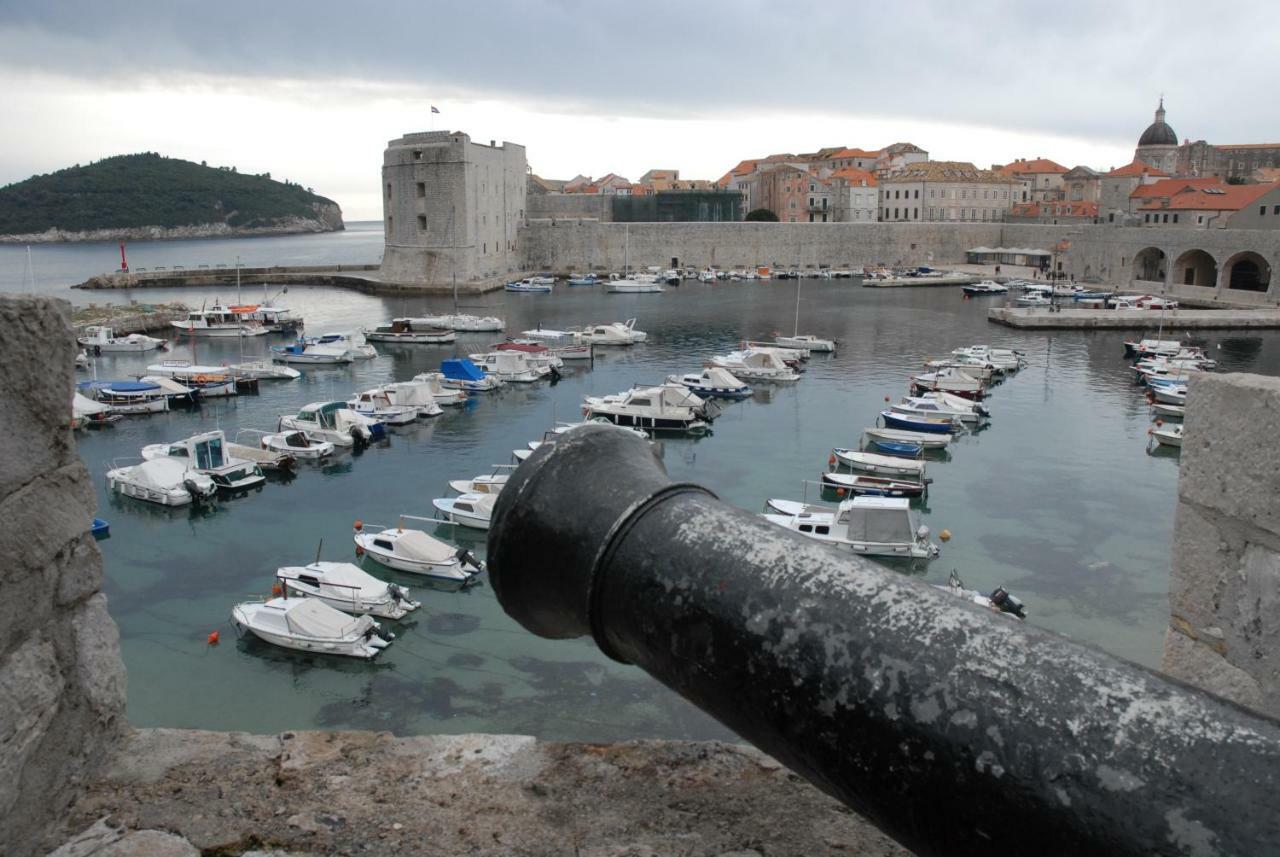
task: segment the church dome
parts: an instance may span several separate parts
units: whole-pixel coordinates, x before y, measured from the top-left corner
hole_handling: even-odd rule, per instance
[[[1171,145],[1175,146],[1179,143],[1176,133],[1165,121],[1165,111],[1163,105],[1162,97],[1155,114],[1155,121],[1145,129],[1138,142],[1138,146]]]

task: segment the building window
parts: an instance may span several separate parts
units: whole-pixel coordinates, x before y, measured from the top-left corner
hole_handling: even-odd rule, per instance
[[[895,207],[893,211],[893,217],[895,220],[899,219],[899,208]]]
[[[936,190],[931,188],[930,191],[930,195],[929,193],[930,199],[935,198],[936,192]]]
[[[1163,222],[1168,224],[1169,220],[1169,216],[1166,212],[1166,214],[1164,214]]]
[[[809,188],[810,192],[814,192],[815,190],[815,185],[812,183],[810,183]]]
[[[1179,217],[1180,216],[1177,213],[1173,214],[1173,223],[1178,223]]]
[[[482,245],[482,253],[487,254],[487,243],[486,243]]]
[[[1265,205],[1261,205],[1260,207],[1259,205],[1259,215],[1261,216],[1265,216],[1266,214],[1266,207]]]
[[[413,156],[414,160],[421,160],[423,154],[422,150],[413,150]]]
[[[427,227],[427,220],[425,215],[417,215],[418,229],[421,231],[425,231]]]
[[[1273,206],[1273,215],[1280,215],[1280,204],[1278,204]]]
[[[417,198],[421,199],[425,198],[425,183],[419,181],[416,185],[416,194]]]
[[[1202,225],[1204,221],[1204,216],[1202,215],[1197,215],[1197,223],[1198,225]]]
[[[967,198],[967,190],[965,189],[961,189],[960,194],[960,198],[963,199]]]
[[[810,208],[815,206],[815,202],[813,197],[809,197],[809,204]]]
[[[914,192],[914,198],[918,200],[920,196],[920,192],[917,188]]]
[[[390,201],[392,197],[392,186],[389,182],[386,186],[386,200]]]
[[[794,216],[790,216],[792,217],[789,217],[789,222],[793,222],[792,223],[796,222],[796,218]]]

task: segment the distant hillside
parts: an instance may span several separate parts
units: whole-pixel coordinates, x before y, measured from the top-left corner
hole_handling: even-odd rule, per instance
[[[0,188],[0,241],[51,241],[218,236],[343,230],[341,211],[336,203],[296,184],[271,180],[270,175],[239,174],[234,167],[212,167],[150,153],[110,157],[83,167],[79,165]]]

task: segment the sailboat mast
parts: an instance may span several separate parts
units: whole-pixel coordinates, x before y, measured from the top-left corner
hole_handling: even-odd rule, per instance
[[[27,267],[29,274],[31,286],[31,292],[34,294],[36,290],[36,284],[30,246],[28,244],[26,248],[27,262]]]

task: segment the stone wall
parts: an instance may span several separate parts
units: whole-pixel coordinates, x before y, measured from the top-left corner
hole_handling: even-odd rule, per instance
[[[583,218],[609,222],[612,218],[612,197],[598,194],[581,194],[547,193],[545,194],[531,194],[526,197],[527,217],[531,220],[569,218],[576,219]]]
[[[772,223],[654,223],[628,224],[557,220],[529,222],[522,231],[525,270],[621,270],[625,259],[632,270],[650,265],[668,267],[675,256],[681,265],[739,268],[757,265],[784,267],[829,265],[839,267],[902,263],[914,265],[963,263],[966,249],[982,245],[997,246],[1002,224]]]
[[[1270,715],[1280,717],[1280,499],[1280,379],[1247,374],[1219,375],[1199,374],[1190,381],[1182,451],[1170,584],[1170,625],[1166,635],[1162,669],[1169,674]]]
[[[66,811],[124,727],[125,681],[116,626],[107,614],[105,595],[101,595],[102,559],[89,532],[94,506],[91,480],[76,452],[69,425],[74,352],[67,303],[41,298],[0,296],[0,327],[6,332],[0,368],[0,436],[4,445],[0,458],[0,610],[0,820],[0,853],[13,856],[35,853],[35,843]]]

